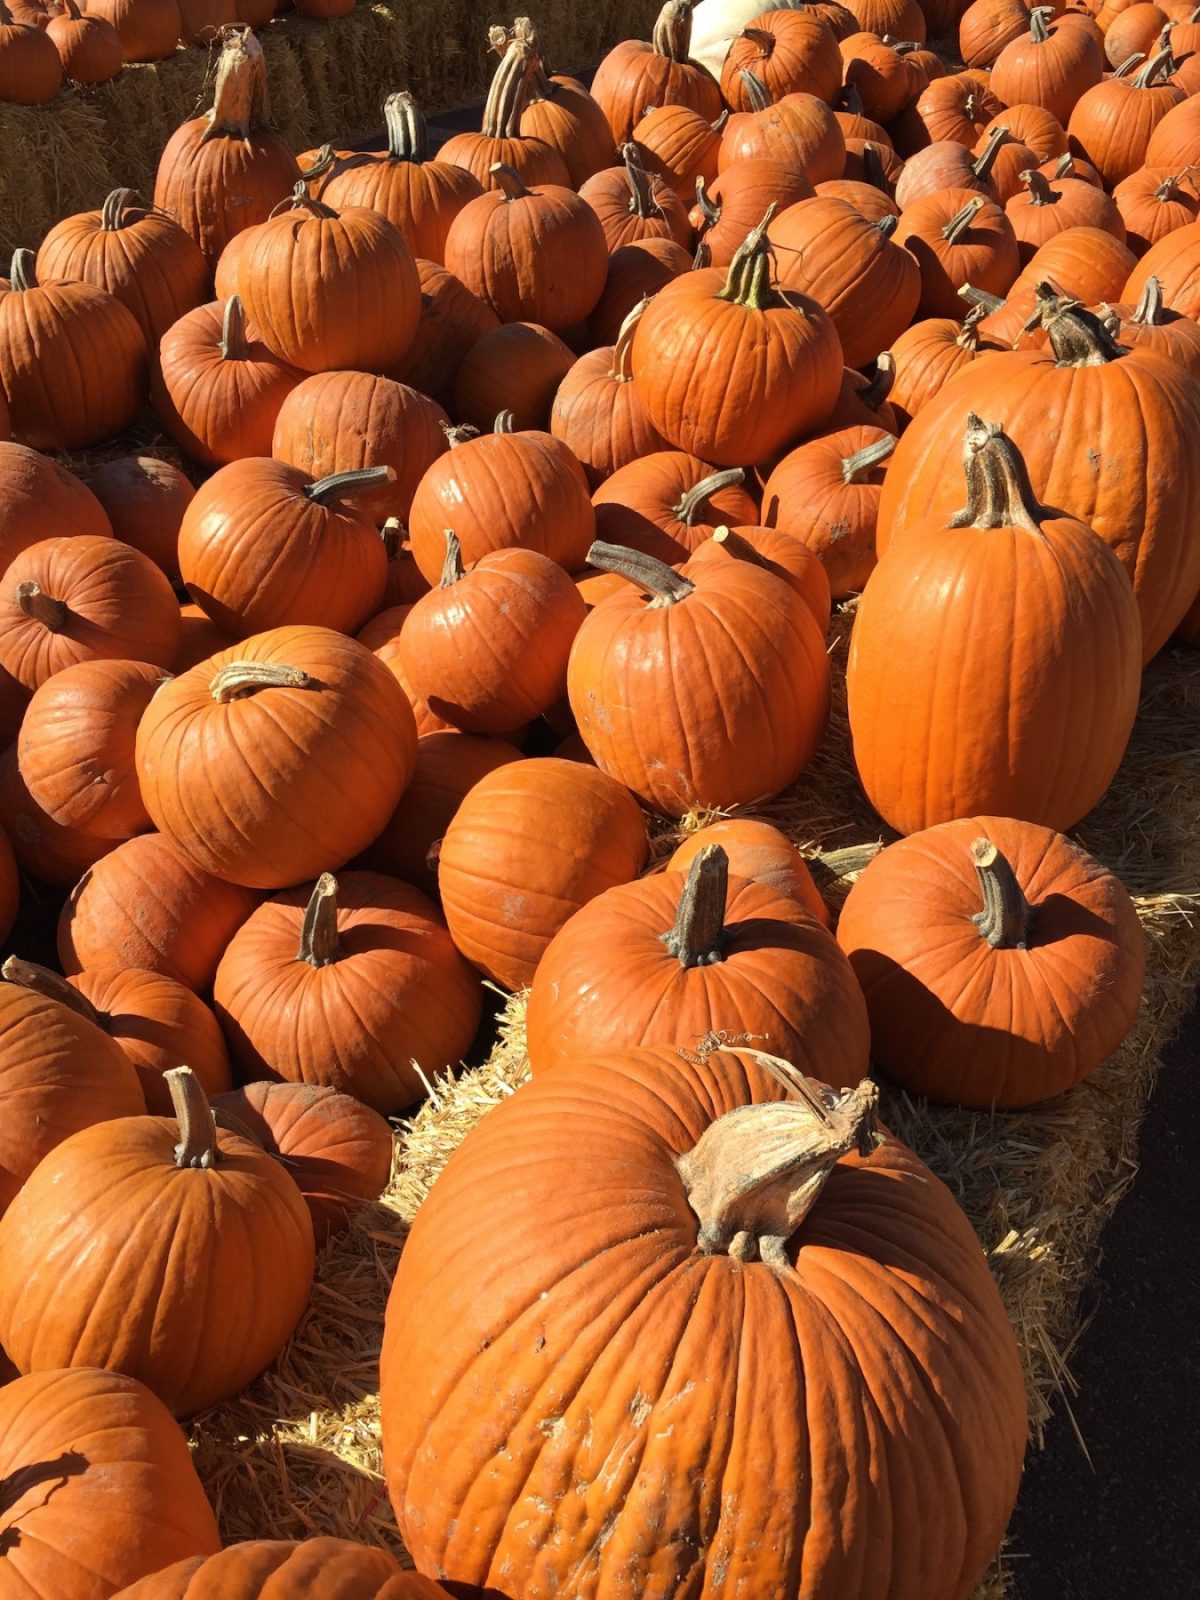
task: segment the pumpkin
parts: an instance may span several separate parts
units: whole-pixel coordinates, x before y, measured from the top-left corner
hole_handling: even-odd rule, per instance
[[[52,40],[39,28],[16,21],[4,0],[0,0],[0,100],[22,105],[40,105],[53,100],[63,83],[64,72],[61,58]]]
[[[165,974],[197,992],[210,988],[221,956],[234,934],[259,903],[259,895],[205,873],[160,833],[136,837],[114,848],[86,870],[65,903],[58,925],[57,948],[61,968],[70,976],[94,969],[135,969]]]
[[[91,865],[114,849],[118,842],[64,828],[55,823],[31,798],[20,774],[15,742],[0,753],[0,823],[17,864],[24,873],[59,888],[69,889]],[[0,848],[6,882],[9,861]]]
[[[462,1582],[533,1594],[567,1592],[587,1560],[597,1594],[627,1581],[633,1593],[715,1592],[724,1572],[763,1595],[921,1594],[923,1600],[960,1600],[992,1561],[1017,1493],[1027,1428],[1023,1375],[1011,1327],[976,1235],[948,1190],[904,1145],[876,1134],[873,1085],[840,1095],[751,1052],[618,1051],[542,1074],[484,1118],[455,1153],[411,1231],[389,1298],[381,1363],[384,1463],[399,1530],[420,1567]],[[765,1474],[751,1419],[772,1414],[771,1470]],[[486,1429],[479,1428],[478,1394],[493,1394],[504,1425]],[[912,1517],[913,1504],[959,1507],[950,1523]],[[665,1525],[689,1529],[687,1541],[646,1534]],[[591,1485],[583,1518],[571,1485]],[[435,1467],[452,1452],[458,1469],[450,1480]],[[473,1510],[484,1479],[487,1506]]]
[[[516,544],[546,554],[572,572],[583,566],[596,526],[583,469],[563,443],[540,431],[480,434],[461,428],[450,435],[451,451],[433,462],[417,487],[408,521],[414,558],[428,583],[438,582],[445,557],[445,528],[452,525],[461,543],[464,563],[471,564],[490,551]]]
[[[199,606],[188,603],[180,606],[182,633],[180,647],[173,666],[176,675],[227,648],[235,641],[215,625]]]
[[[183,1558],[210,1556],[221,1548],[218,1529],[180,1429],[158,1399],[140,1383],[119,1374],[92,1369],[41,1372],[8,1382],[0,1393],[0,1481],[6,1486],[0,1536],[4,1541],[7,1585],[33,1600],[78,1600],[114,1592]]]
[[[113,295],[85,283],[38,283],[31,251],[19,250],[13,254],[9,291],[0,292],[0,384],[9,405],[12,434],[22,442],[40,449],[72,449],[95,444],[129,426],[141,405],[147,382],[147,345],[134,315]]]
[[[401,232],[414,256],[438,263],[443,262],[446,238],[453,220],[466,204],[484,191],[480,180],[462,166],[431,157],[426,122],[412,95],[406,91],[388,95],[383,107],[387,144],[384,153],[334,172],[323,186],[319,197],[336,210],[352,207],[366,207],[382,214]]]
[[[1033,103],[1052,113],[1064,127],[1081,97],[1101,83],[1105,65],[1102,50],[1086,30],[1062,21],[1053,22],[1055,7],[1037,5],[1031,9],[1028,35],[1011,40],[1002,50],[992,66],[991,88],[1003,104]]]
[[[528,18],[517,18],[513,32],[523,32],[535,55],[534,67],[527,84],[528,94],[520,120],[520,134],[541,140],[559,153],[568,171],[571,188],[578,190],[593,175],[613,165],[617,157],[614,141],[604,111],[580,81],[564,75],[548,76],[539,37]]]
[[[308,1207],[318,1248],[346,1229],[355,1211],[380,1195],[387,1186],[391,1170],[394,1142],[391,1128],[383,1118],[355,1098],[323,1085],[260,1082],[214,1097],[213,1110],[219,1124],[243,1130],[286,1168],[299,1188]]]
[[[494,28],[490,36],[494,48],[498,49],[502,57],[492,81],[483,114],[481,131],[455,134],[442,145],[437,159],[467,169],[485,191],[494,187],[493,168],[499,163],[516,170],[527,185],[570,186],[570,172],[561,154],[544,140],[522,134],[521,125],[539,59],[527,31],[506,35],[503,29]]]
[[[0,567],[5,568],[24,549],[47,538],[62,534],[84,534],[96,537],[111,537],[114,529],[97,496],[67,468],[32,449],[14,442],[0,442]]]
[[[633,548],[670,565],[686,561],[721,525],[757,524],[758,504],[744,487],[745,473],[740,467],[717,471],[703,461],[682,451],[654,451],[615,471],[594,493],[597,535],[604,543]]]
[[[953,141],[972,146],[998,116],[1004,121],[1003,102],[972,74],[958,73],[937,78],[926,87],[899,121],[897,133],[903,153],[908,156],[934,142]]]
[[[314,1269],[313,1231],[305,1204],[291,1177],[251,1141],[217,1132],[205,1094],[189,1068],[180,1066],[166,1075],[178,1119],[133,1116],[83,1129],[58,1145],[38,1168],[0,1222],[0,1324],[4,1345],[21,1371],[101,1365],[145,1382],[177,1416],[189,1416],[240,1391],[278,1355],[305,1310]],[[202,1321],[203,1341],[185,1336]],[[74,1292],[62,1295],[63,1277],[69,1277]],[[244,1293],[249,1278],[259,1292]]]
[[[453,411],[468,426],[487,432],[501,414],[511,419],[511,431],[546,430],[555,393],[576,359],[571,349],[551,330],[534,322],[501,323],[476,341],[459,366],[454,385]]]
[[[1138,256],[1144,255],[1150,248],[1176,229],[1200,220],[1200,199],[1190,172],[1186,170],[1172,172],[1169,168],[1147,166],[1130,175],[1115,187],[1112,196],[1125,227],[1127,243]]]
[[[124,61],[130,65],[158,61],[173,55],[179,41],[181,30],[181,19],[177,0],[87,0],[87,14],[108,21],[116,30],[121,42]]]
[[[592,81],[591,92],[605,114],[617,146],[626,142],[648,108],[674,104],[689,106],[711,122],[723,111],[721,88],[708,69],[689,59],[692,24],[691,0],[666,0],[655,23],[651,41],[625,40],[603,56]]]
[[[814,197],[813,187],[802,173],[773,159],[751,158],[735,162],[725,168],[709,190],[698,185],[696,206],[693,213],[702,247],[697,259],[712,267],[729,267],[739,248],[770,206],[781,208]]]
[[[548,945],[571,915],[597,896],[638,876],[648,854],[646,821],[634,800],[619,783],[592,767],[549,757],[504,764],[481,777],[463,798],[444,833],[438,857],[438,879],[444,914],[456,946],[486,977],[514,991],[531,982]]]
[[[1200,125],[1197,121],[1197,110],[1190,95],[1167,112],[1154,128],[1146,148],[1145,165],[1182,168],[1192,165],[1200,145]]]
[[[405,696],[396,680],[360,643],[322,627],[289,626],[254,635],[168,683],[152,702],[138,729],[137,758],[143,799],[155,824],[197,867],[229,881],[263,889],[283,888],[350,859],[379,833],[407,784],[415,757],[416,731]]]
[[[808,9],[770,9],[751,19],[732,42],[721,69],[721,90],[728,105],[735,113],[751,109],[741,77],[742,69],[750,69],[766,88],[773,101],[789,93],[804,92],[832,104],[842,82],[842,60],[832,28]]]
[[[248,317],[265,344],[281,361],[311,374],[343,369],[386,369],[402,360],[416,330],[420,312],[420,283],[413,255],[398,229],[381,214],[361,207],[347,207],[342,213],[309,196],[303,183],[297,183],[290,206],[257,229],[238,259],[238,286]],[[366,316],[366,309],[387,307],[386,317]]]
[[[924,14],[916,0],[855,0],[846,8],[858,22],[860,30],[922,44],[926,41],[926,28]]]
[[[59,53],[64,75],[71,82],[87,85],[97,84],[109,81],[119,73],[124,63],[124,55],[120,38],[115,29],[102,17],[83,14],[74,0],[61,0],[65,11],[48,22],[46,33]]]
[[[196,490],[181,470],[168,461],[148,455],[113,458],[100,464],[89,475],[88,486],[106,512],[115,536],[151,559],[169,578],[178,574],[178,532],[183,515]]]
[[[620,781],[651,809],[676,818],[689,810],[733,807],[779,793],[805,768],[825,727],[831,678],[821,632],[804,600],[774,575],[744,561],[704,563],[679,574],[649,556],[598,543],[588,555],[592,565],[630,578],[630,587],[594,608],[579,630],[568,667],[568,696],[580,733],[599,769]]]
[[[1007,129],[1010,141],[1019,143],[1032,150],[1041,163],[1056,160],[1067,152],[1068,144],[1065,128],[1054,115],[1043,107],[1028,103],[1019,103],[998,111],[981,131],[974,147],[976,154],[982,153],[994,128],[1002,126]]]
[[[710,182],[717,176],[719,151],[725,113],[714,123],[687,105],[667,104],[649,109],[633,128],[630,141],[638,151],[647,170],[667,183],[681,199],[690,202],[695,193],[697,178]]]
[[[494,313],[451,272],[436,263],[418,258],[417,265],[421,288],[421,311],[416,333],[402,361],[389,370],[388,376],[442,404],[450,405],[457,375],[470,350],[485,335],[496,330],[500,324]]]
[[[588,338],[593,347],[615,346],[626,318],[642,300],[652,296],[668,283],[692,269],[693,261],[687,251],[673,241],[649,239],[621,248],[609,258],[605,288],[588,321]]]
[[[1039,248],[1058,233],[1072,227],[1090,227],[1110,233],[1121,242],[1125,242],[1125,226],[1116,203],[1101,190],[1079,179],[1065,178],[1052,183],[1035,169],[1021,173],[1027,192],[1010,200],[1004,210],[1019,242],[1021,266],[1027,265]],[[976,285],[986,289],[992,286],[980,281]],[[1003,288],[992,292],[1004,293]]]
[[[866,116],[885,125],[895,120],[926,86],[924,79],[915,76],[907,57],[873,33],[857,32],[840,41],[839,49],[844,65],[845,84],[859,95]]]
[[[377,614],[356,636],[359,642],[374,653],[378,660],[385,665],[402,688],[414,715],[418,737],[434,731],[453,731],[450,724],[439,718],[416,692],[406,678],[400,656],[399,641],[403,626],[412,609],[412,602],[390,608]]]
[[[127,838],[150,827],[140,796],[134,763],[134,743],[138,721],[152,697],[167,677],[162,668],[131,660],[92,659],[57,672],[35,691],[23,718],[17,746],[20,772],[32,800],[58,825],[112,841]]]
[[[833,199],[815,198],[787,208],[772,225],[772,241],[779,254],[778,276],[781,287],[808,297],[826,310],[840,338],[846,366],[861,366],[879,354],[912,320],[921,297],[922,273],[912,254],[892,241],[897,225],[890,217],[873,226],[850,207]],[[823,418],[816,418],[792,430],[791,438],[813,430]],[[785,435],[778,443],[790,442]]]
[[[958,33],[959,51],[967,67],[975,69],[990,68],[1008,44],[1027,34],[1030,26],[1030,11],[1024,0],[974,0],[961,15]]]
[[[881,554],[890,540],[927,515],[953,512],[960,493],[949,479],[955,432],[978,392],[975,370],[988,372],[988,406],[1026,459],[1037,496],[1063,514],[1086,523],[1116,551],[1131,578],[1141,611],[1144,659],[1149,659],[1166,642],[1187,606],[1194,574],[1200,588],[1200,551],[1187,536],[1199,483],[1186,442],[1200,423],[1200,389],[1173,361],[1146,351],[1121,352],[1094,317],[1042,293],[1038,314],[1049,335],[1052,349],[989,357],[985,369],[968,369],[947,384],[906,433],[894,457],[880,503],[878,543]],[[1074,421],[1079,406],[1088,417],[1088,449],[1080,453]],[[1004,805],[973,806],[980,813],[1008,814]]]
[[[1045,345],[1045,335],[1039,327],[1028,327],[1038,309],[1038,286],[1046,282],[1079,299],[1084,305],[1119,296],[1135,264],[1132,252],[1111,234],[1091,227],[1073,227],[1054,236],[1038,250],[1019,275],[1002,306],[980,320],[980,335],[991,345],[1028,349]]]
[[[984,312],[976,307],[961,324],[956,318],[929,319],[914,323],[893,345],[891,353],[895,366],[895,375],[889,396],[890,403],[903,426],[907,425],[956,373],[982,353],[978,324]]]
[[[462,734],[455,732],[433,732],[419,737],[413,777],[386,826],[361,859],[367,869],[405,880],[434,899],[438,894],[436,849],[468,792],[483,778],[501,767],[523,759],[520,750],[503,740]]]
[[[772,245],[765,232],[774,212],[772,208],[737,251],[727,272],[717,268],[690,273],[666,286],[650,304],[637,326],[632,355],[634,385],[652,426],[672,444],[723,467],[759,461],[804,431],[819,426],[831,412],[840,380],[839,342],[835,323],[807,293],[778,290],[771,282]],[[729,393],[740,397],[736,408],[722,404]]]
[[[848,707],[855,762],[869,800],[889,824],[904,834],[970,814],[1011,816],[1050,827],[1072,827],[1103,796],[1121,760],[1135,718],[1140,682],[1140,632],[1137,604],[1116,554],[1081,521],[1037,504],[1021,456],[1006,434],[972,416],[966,430],[967,504],[963,512],[906,521],[879,561],[856,615],[847,670]],[[1096,689],[1090,712],[1063,685],[1085,681]],[[999,633],[982,621],[976,601],[981,594]],[[1004,639],[1004,670],[996,671],[996,638]],[[888,478],[902,470],[898,450]],[[1066,330],[1052,327],[1059,345]]]
[[[889,191],[885,177],[880,172],[884,187],[866,177],[859,179],[844,178],[820,184],[816,189],[816,195],[839,200],[847,203],[870,223],[877,223],[887,216],[898,217],[900,213]],[[864,151],[873,152],[866,159],[873,160],[874,146],[864,145]]]
[[[1188,318],[1163,307],[1161,286],[1155,277],[1147,280],[1137,305],[1104,305],[1099,309],[1105,328],[1119,346],[1155,350],[1170,357],[1186,368],[1195,377],[1200,379],[1200,326]]]
[[[644,167],[636,144],[630,142],[621,149],[622,165],[606,168],[587,179],[578,192],[595,213],[601,224],[609,255],[624,245],[646,238],[673,239],[683,247],[691,242],[691,229],[687,209],[678,195],[661,179],[649,173]]]
[[[802,599],[816,621],[823,636],[828,632],[831,614],[831,595],[829,579],[819,558],[801,541],[769,527],[746,526],[740,528],[718,527],[710,538],[700,545],[690,559],[692,563],[739,561],[750,562],[784,581]],[[624,583],[616,574],[603,574],[602,578],[615,580],[618,586]]]
[[[4,1213],[37,1166],[56,1146],[76,1132],[101,1121],[143,1115],[145,1104],[134,1068],[117,1045],[76,1012],[47,997],[11,983],[0,984],[0,1147],[0,1213]]]
[[[1169,50],[1157,53],[1129,77],[1114,75],[1092,87],[1077,101],[1067,126],[1071,146],[1095,166],[1110,189],[1150,159],[1147,151],[1154,130],[1172,108],[1185,100],[1185,90],[1167,80],[1171,59]]]
[[[266,68],[261,46],[248,28],[228,31],[217,64],[213,108],[208,114],[185,121],[168,140],[159,162],[154,187],[154,204],[175,218],[196,243],[209,262],[214,264],[231,238],[246,228],[265,222],[274,208],[300,181],[300,168],[285,140],[265,126]]]
[[[742,78],[753,110],[731,116],[723,132],[718,153],[718,173],[739,160],[761,158],[774,160],[802,172],[812,184],[841,176],[845,161],[845,138],[829,106],[814,96],[802,93],[790,94],[772,105],[764,87],[748,72]]]
[[[824,428],[812,437],[854,426],[877,427],[898,437],[900,427],[888,398],[895,373],[890,351],[882,351],[874,364],[874,372],[870,378],[852,368],[845,368],[838,401]],[[765,466],[769,472],[781,457],[774,457]]]
[[[457,535],[446,530],[447,553],[439,585],[416,602],[400,636],[400,658],[406,680],[438,716],[469,733],[510,734],[550,708],[565,692],[567,658],[586,609],[571,579],[557,562],[535,551],[509,547],[489,553],[465,570]]]
[[[1200,309],[1200,218],[1194,223],[1190,223],[1173,230],[1153,246],[1132,269],[1120,298],[1127,301],[1136,301],[1144,291],[1150,278],[1156,278],[1160,284],[1164,305],[1181,315],[1194,318]]]
[[[875,527],[885,468],[897,441],[882,429],[861,426],[834,433],[802,445],[781,460],[764,485],[762,516],[765,524],[796,538],[820,558],[829,580],[832,597],[837,600],[862,590],[875,564]]]
[[[180,42],[185,45],[211,45],[229,25],[235,25],[239,21],[237,0],[178,0],[181,19]]]
[[[996,199],[998,190],[991,173],[1008,136],[1003,124],[992,129],[977,156],[970,147],[955,140],[939,141],[927,146],[910,157],[895,184],[895,200],[902,211],[920,198],[940,193],[949,188],[964,188]]]
[[[7,568],[0,597],[0,667],[31,691],[68,666],[100,659],[136,659],[169,668],[178,647],[180,632],[178,606],[167,578],[144,554],[116,540],[84,535],[46,540],[23,551]]]
[[[242,301],[236,295],[222,305],[215,301],[188,313],[162,336],[158,361],[151,375],[151,396],[157,416],[168,433],[191,458],[207,466],[218,466],[249,456],[269,456],[276,420],[284,400],[304,377],[304,373],[278,359],[260,340],[248,337]]]
[[[893,239],[913,255],[920,270],[919,317],[954,316],[963,310],[958,290],[966,284],[1002,296],[1017,278],[1022,262],[1012,215],[984,195],[954,188],[938,195],[928,195],[910,204],[902,213]],[[1103,203],[1108,198],[1089,189]]]
[[[1118,878],[1072,841],[1046,828],[990,815],[947,822],[889,846],[867,866],[850,891],[839,919],[838,938],[858,977],[868,1004],[874,1060],[910,1092],[979,1109],[1028,1106],[1062,1092],[1091,1074],[1124,1040],[1139,1010],[1145,966],[1145,944],[1135,907]]]
[[[568,371],[557,390],[550,416],[550,432],[570,449],[584,469],[590,486],[595,490],[622,467],[639,458],[661,450],[666,443],[649,422],[632,382],[631,350],[636,326],[649,301],[645,298],[633,307],[621,327],[615,346],[597,348],[579,359]]]
[[[793,898],[811,916],[828,928],[832,925],[832,919],[804,860],[785,833],[768,823],[751,819],[737,818],[713,822],[687,835],[668,860],[666,871],[687,876],[696,857],[711,846],[720,846],[727,856],[729,872],[734,876],[760,884],[776,893]]]
[[[352,1096],[382,1114],[397,1112],[423,1096],[439,1073],[458,1062],[471,1043],[481,1016],[481,985],[453,944],[433,905],[415,888],[374,873],[350,872],[278,894],[257,909],[232,939],[218,967],[214,988],[216,1010],[243,1078],[281,1077],[289,1081],[322,1085]]]
[[[301,1542],[251,1541],[230,1546],[209,1560],[180,1562],[123,1591],[118,1600],[269,1600],[305,1600],[325,1590],[354,1596],[354,1600],[447,1600],[448,1592],[439,1584],[401,1567],[387,1551],[332,1538],[316,1537]],[[308,10],[313,0],[303,0],[303,10]]]
[[[1167,13],[1156,5],[1146,3],[1127,5],[1118,15],[1114,16],[1104,32],[1104,55],[1111,68],[1117,69],[1133,54],[1149,55],[1168,22]]]

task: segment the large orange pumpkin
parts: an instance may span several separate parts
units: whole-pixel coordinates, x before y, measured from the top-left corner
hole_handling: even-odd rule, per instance
[[[946,1187],[895,1138],[878,1139],[871,1085],[841,1095],[788,1073],[786,1089],[747,1052],[700,1056],[667,1049],[627,1051],[564,1066],[537,1078],[484,1118],[453,1156],[414,1224],[392,1288],[381,1366],[385,1472],[401,1533],[419,1565],[446,1578],[535,1599],[577,1591],[581,1570],[592,1594],[697,1595],[733,1585],[754,1596],[920,1596],[922,1600],[966,1600],[996,1551],[1017,1493],[1027,1428],[1024,1383],[1013,1333],[976,1235]],[[943,1506],[947,1516],[919,1517],[916,1506]],[[489,1395],[496,1410],[481,1421],[479,1394]],[[772,1445],[764,1457],[761,1432],[768,1414]]]
[[[1057,7],[1035,6],[1030,13],[1029,33],[1006,44],[992,66],[990,88],[1004,105],[1031,103],[1050,111],[1065,128],[1080,98],[1102,82],[1105,64],[1102,50],[1087,30],[1061,19],[1057,22],[1051,20]]]
[[[351,1595],[354,1600],[449,1600],[448,1591],[436,1582],[401,1568],[389,1552],[329,1537],[316,1537],[297,1543],[261,1540],[232,1545],[209,1559],[183,1561],[131,1586],[113,1600],[322,1600]]]
[[[627,40],[615,46],[601,61],[590,89],[606,115],[617,146],[625,143],[648,108],[675,104],[688,106],[712,121],[722,112],[722,96],[718,83],[704,67],[689,59],[692,27],[692,0],[666,0],[656,20],[651,41]]]
[[[451,409],[460,419],[460,423],[481,431],[546,431],[554,394],[577,358],[569,346],[549,328],[530,322],[508,322],[495,327],[476,341],[463,359],[455,378]]]
[[[838,939],[863,987],[871,1022],[872,1057],[910,1092],[979,1109],[1026,1106],[1060,1093],[1085,1077],[1121,1044],[1139,1009],[1145,965],[1145,943],[1135,907],[1118,878],[1070,840],[1048,829],[990,815],[948,822],[891,845],[872,861],[855,883],[838,919]]]
[[[1128,304],[1105,304],[1098,309],[1105,327],[1119,346],[1154,350],[1175,360],[1195,377],[1200,377],[1200,324],[1164,307],[1161,286],[1157,278],[1149,277],[1136,306]]]
[[[842,176],[846,161],[846,139],[830,107],[822,100],[805,93],[791,93],[772,104],[766,90],[751,72],[742,72],[752,110],[732,115],[722,133],[718,154],[719,172],[739,160],[758,158],[773,159],[802,172],[813,185]]]
[[[1072,827],[1103,796],[1121,760],[1135,718],[1140,684],[1140,630],[1136,600],[1116,556],[1084,523],[1037,504],[1020,454],[1007,435],[971,416],[966,429],[967,505],[951,517],[935,514],[900,526],[868,584],[855,619],[847,672],[849,716],[856,764],[868,798],[888,823],[903,834],[971,814],[1009,816],[1055,828]],[[1090,688],[1083,700],[1069,686],[1083,682]]]
[[[312,879],[317,873],[343,864],[377,837],[408,782],[415,758],[416,730],[407,699],[393,675],[362,644],[325,628],[294,626],[255,635],[168,683],[152,702],[138,729],[137,758],[143,799],[158,828],[201,869],[248,887],[275,889]]]
[[[1153,245],[1131,271],[1120,299],[1136,302],[1152,277],[1159,281],[1165,306],[1195,320],[1200,309],[1200,220],[1174,229]]]

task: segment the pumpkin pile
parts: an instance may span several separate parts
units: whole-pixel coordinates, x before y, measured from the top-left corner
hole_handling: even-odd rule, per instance
[[[1027,1423],[1017,1346],[976,1238],[948,1191],[880,1122],[872,1067],[915,1095],[999,1114],[1065,1094],[1120,1046],[1138,1011],[1146,962],[1138,917],[1117,876],[1070,837],[1121,768],[1147,660],[1200,634],[1200,229],[1200,34],[1186,6],[867,0],[767,9],[665,0],[650,39],[619,43],[587,87],[552,71],[530,18],[489,33],[497,64],[481,127],[437,147],[411,94],[389,97],[383,150],[292,152],[264,121],[264,56],[248,26],[224,35],[210,108],[169,139],[150,197],[123,189],[13,258],[0,309],[0,931],[12,945],[0,982],[0,1347],[20,1375],[0,1389],[0,1582],[59,1600],[160,1600],[329,1594],[662,1597],[704,1592],[966,1600],[1003,1536],[1019,1483]],[[238,1394],[279,1355],[307,1310],[318,1251],[389,1184],[396,1117],[487,1043],[495,992],[527,991],[528,1082],[464,1140],[419,1215],[392,1286],[379,1378],[388,1493],[418,1577],[380,1551],[327,1538],[224,1549],[175,1423]],[[759,813],[804,774],[828,734],[832,605],[854,618],[845,677],[855,767],[888,839],[835,914],[794,842]],[[0,7],[0,88],[100,51],[106,26],[131,61],[229,23],[219,2],[72,0],[46,28]],[[32,884],[62,895],[54,964],[27,959]]]

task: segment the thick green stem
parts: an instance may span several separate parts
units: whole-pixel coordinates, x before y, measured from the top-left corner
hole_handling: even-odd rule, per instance
[[[778,297],[770,282],[772,249],[766,231],[778,208],[773,201],[760,222],[734,254],[724,287],[718,292],[718,298],[758,311],[768,309],[778,303]]]
[[[128,224],[125,215],[126,211],[133,208],[134,201],[140,203],[138,208],[144,213],[145,207],[140,195],[131,188],[122,188],[109,192],[101,207],[101,232],[118,231]]]

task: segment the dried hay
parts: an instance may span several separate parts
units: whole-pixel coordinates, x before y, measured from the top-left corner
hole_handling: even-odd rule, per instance
[[[1054,1403],[1070,1404],[1070,1364],[1081,1288],[1094,1265],[1103,1224],[1136,1173],[1137,1130],[1163,1047],[1191,1005],[1200,968],[1200,806],[1200,656],[1178,650],[1157,661],[1147,672],[1137,727],[1123,767],[1108,798],[1078,832],[1083,843],[1118,870],[1134,894],[1150,947],[1145,999],[1137,1025],[1122,1050],[1085,1085],[1041,1109],[995,1116],[932,1107],[889,1088],[885,1093],[885,1119],[950,1186],[978,1229],[1013,1321],[1026,1369],[1032,1434],[1038,1442]],[[484,1066],[434,1085],[428,1101],[400,1132],[397,1168],[387,1193],[321,1260],[312,1309],[281,1363],[242,1398],[198,1420],[191,1428],[197,1465],[213,1499],[225,1538],[336,1533],[401,1550],[382,1484],[376,1388],[382,1315],[404,1232],[445,1162],[471,1128],[525,1079],[523,997],[508,1000],[498,1042]],[[878,841],[880,829],[861,793],[850,757],[843,697],[839,696],[826,745],[796,789],[763,811],[807,849],[823,852],[830,883],[863,864],[836,852]],[[974,1600],[1002,1600],[1008,1586],[999,1560]],[[835,656],[842,662],[851,616],[847,609],[835,620]],[[655,839],[655,858],[664,859],[680,830],[662,828]]]

